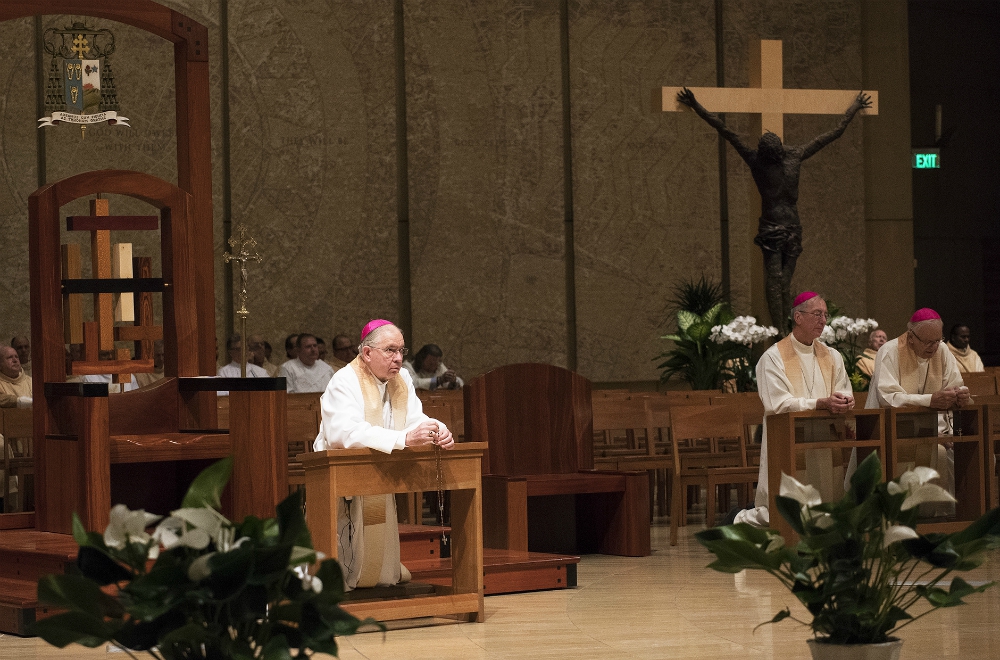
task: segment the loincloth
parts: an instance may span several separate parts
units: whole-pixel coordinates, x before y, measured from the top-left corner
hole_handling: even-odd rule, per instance
[[[802,252],[802,225],[778,225],[770,224],[766,225],[762,222],[754,241],[764,252],[772,252],[791,257],[798,257]]]

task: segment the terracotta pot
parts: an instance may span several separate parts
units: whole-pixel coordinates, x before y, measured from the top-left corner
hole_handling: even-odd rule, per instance
[[[807,642],[811,651],[813,660],[899,660],[902,644],[902,639],[895,639],[885,643],[877,644],[834,644],[826,643],[810,638]]]

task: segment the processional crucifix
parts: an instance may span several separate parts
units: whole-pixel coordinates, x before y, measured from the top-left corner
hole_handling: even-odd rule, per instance
[[[236,228],[237,234],[230,237],[228,242],[232,251],[224,254],[225,263],[233,262],[239,264],[241,288],[239,296],[240,302],[240,308],[235,312],[240,319],[241,355],[241,377],[245,379],[247,362],[246,355],[247,348],[246,327],[246,321],[249,314],[246,305],[248,295],[247,290],[248,273],[247,268],[247,261],[261,262],[261,258],[256,250],[257,242],[247,234],[245,225],[239,223]]]
[[[783,88],[782,45],[781,40],[761,40],[759,47],[750,47],[750,88],[662,87],[662,111],[680,111],[690,107],[732,144],[750,167],[761,196],[761,211],[757,236],[754,240],[761,248],[765,258],[766,297],[772,323],[785,335],[785,319],[789,317],[791,299],[789,289],[797,258],[801,250],[801,228],[796,205],[798,194],[798,167],[802,161],[841,135],[855,113],[878,114],[878,94],[874,91],[864,95],[850,90],[811,90]],[[837,128],[800,147],[782,146],[784,114],[843,114],[844,118]],[[748,113],[757,115],[757,131],[763,135],[757,151],[748,147],[713,113]]]

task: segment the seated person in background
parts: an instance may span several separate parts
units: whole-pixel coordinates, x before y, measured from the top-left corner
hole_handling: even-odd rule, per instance
[[[248,362],[252,361],[254,365],[263,368],[269,377],[275,377],[280,366],[274,364],[269,361],[266,353],[267,343],[261,334],[251,334],[248,338]]]
[[[164,341],[161,339],[154,341],[153,348],[153,355],[154,371],[151,373],[139,373],[135,375],[136,382],[141,388],[152,384],[164,378]]]
[[[318,349],[318,358],[320,361],[327,362],[327,358],[328,350],[325,340],[322,338],[317,336],[316,338]]]
[[[217,371],[217,376],[222,377],[238,378],[241,377],[241,369],[242,339],[240,334],[237,333],[230,336],[227,340],[227,351],[230,358],[230,363],[224,366],[219,367]],[[247,358],[246,373],[246,377],[268,377],[267,372],[261,367],[251,362],[251,354],[248,350]]]
[[[14,348],[6,346],[0,346],[0,407],[7,408],[30,408],[32,403],[32,378],[24,372],[19,360],[18,353]],[[3,458],[8,452],[4,437],[0,433],[0,513],[4,512],[4,484],[6,480],[6,474],[3,468]],[[12,476],[9,487],[11,498],[16,506],[18,487],[18,482],[16,476]],[[24,449],[19,439],[12,439],[10,451],[16,454],[22,453]]]
[[[126,383],[114,383],[112,374],[101,374],[97,375],[83,375],[80,382],[107,383],[109,393],[120,393],[138,389],[139,386],[135,374],[130,374],[130,381]],[[114,351],[100,351],[100,360],[116,360]]]
[[[422,347],[412,359],[403,363],[403,367],[408,371],[416,388],[428,390],[445,389],[461,389],[464,384],[463,380],[441,362],[443,354],[440,348],[432,343]]]
[[[977,352],[970,347],[971,333],[970,328],[963,324],[957,324],[952,327],[947,347],[955,358],[962,373],[976,372],[984,372],[985,368],[981,359]]]
[[[318,344],[314,335],[307,333],[303,333],[298,336],[297,352],[298,357],[283,364],[278,371],[278,376],[287,378],[287,391],[291,393],[312,392],[323,392],[327,386],[334,374],[332,367],[318,359],[319,353]]]
[[[31,376],[31,360],[30,341],[27,336],[16,336],[11,339],[10,347],[16,350],[22,369],[26,375]]]
[[[803,292],[794,299],[792,311],[793,332],[766,350],[757,364],[756,371],[760,396],[766,415],[800,411],[825,409],[835,413],[843,413],[853,408],[854,400],[852,390],[841,354],[819,341],[827,320],[827,306],[823,298],[814,292]],[[735,523],[745,522],[760,527],[769,527],[768,439],[765,425],[761,447],[759,475],[754,508],[740,511],[735,516]],[[835,493],[832,465],[833,456],[830,450],[818,449],[806,457],[807,471],[807,479],[824,495],[824,501],[844,492]]]
[[[875,358],[878,351],[887,341],[887,335],[882,329],[876,329],[870,334],[868,346],[858,358],[857,365],[860,371],[870,378],[873,372]]]
[[[298,355],[298,344],[299,334],[289,334],[285,340],[285,347],[287,362],[296,359]]]
[[[435,444],[444,449],[453,449],[455,439],[444,424],[425,415],[407,372],[401,370],[405,350],[402,332],[388,320],[374,320],[367,324],[361,334],[361,354],[334,375],[321,399],[322,423],[313,447],[318,451],[342,448],[371,448],[387,453],[410,446]],[[338,555],[344,567],[345,580],[349,588],[388,585],[409,581],[409,572],[401,565],[395,499],[391,494],[340,499],[337,505]]]
[[[0,407],[8,408],[19,407],[30,407],[32,402],[32,379],[24,370],[20,362],[18,352],[11,346],[0,346]]]
[[[332,341],[332,355],[328,362],[335,370],[345,367],[358,355],[357,347],[354,345],[349,336],[342,334],[337,334]]]

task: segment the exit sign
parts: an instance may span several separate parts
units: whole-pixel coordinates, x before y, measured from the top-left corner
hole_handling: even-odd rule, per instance
[[[922,149],[912,149],[912,169],[937,169],[941,167],[941,161],[939,149],[935,148],[926,148]]]

